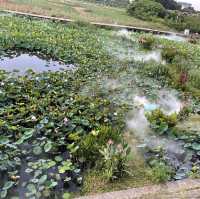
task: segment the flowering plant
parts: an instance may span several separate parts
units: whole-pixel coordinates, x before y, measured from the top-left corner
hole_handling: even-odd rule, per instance
[[[127,168],[127,162],[128,156],[130,152],[130,147],[128,147],[128,144],[115,144],[112,139],[109,139],[107,143],[103,148],[99,150],[101,155],[102,155],[102,168],[104,168],[104,173],[105,177],[109,180],[112,180],[123,176],[123,175],[128,173]]]

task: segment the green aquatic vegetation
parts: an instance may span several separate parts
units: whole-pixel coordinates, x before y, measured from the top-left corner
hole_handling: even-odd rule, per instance
[[[6,179],[0,182],[0,191],[2,197],[18,196],[16,189],[22,190],[22,197],[52,198],[57,197],[64,197],[65,191],[71,191],[71,187],[76,187],[77,191],[82,183],[82,178],[81,173],[84,169],[86,165],[96,164],[97,159],[83,159],[82,155],[78,152],[83,145],[79,142],[105,126],[105,136],[100,137],[102,141],[99,142],[98,155],[100,149],[116,132],[115,127],[121,133],[114,135],[120,144],[123,140],[121,134],[124,127],[124,106],[115,104],[105,97],[103,93],[92,96],[84,96],[79,94],[85,82],[89,79],[95,79],[97,74],[106,72],[111,67],[113,63],[103,47],[101,40],[103,33],[90,27],[69,25],[68,27],[60,24],[54,23],[15,17],[5,17],[0,19],[0,27],[5,30],[7,34],[0,32],[1,55],[14,50],[27,51],[60,60],[65,63],[75,63],[78,69],[74,71],[47,72],[39,74],[35,74],[31,71],[27,72],[25,76],[21,76],[17,77],[0,70],[0,127],[1,131],[0,140],[0,179]]]
[[[191,83],[190,83],[192,87],[199,89],[200,89],[200,76],[199,69],[192,69],[194,70],[190,70],[189,73],[189,79]]]
[[[165,182],[170,180],[173,174],[173,172],[171,168],[167,165],[166,164],[165,162],[159,161],[154,160],[154,161],[151,162],[152,170],[152,174],[153,178],[156,183],[160,183]]]
[[[99,97],[84,97],[78,95],[71,90],[71,82],[65,80],[69,78],[68,73],[60,72],[55,73],[33,74],[25,77],[15,78],[7,76],[5,72],[1,72],[1,91],[6,94],[0,100],[1,106],[0,116],[1,120],[1,135],[0,139],[1,157],[0,166],[1,172],[5,171],[9,171],[5,178],[9,179],[13,176],[20,176],[20,182],[27,183],[23,185],[27,188],[27,192],[23,193],[28,197],[37,194],[38,197],[45,197],[44,193],[47,188],[50,196],[52,192],[62,181],[64,187],[73,180],[77,185],[81,184],[80,167],[82,163],[76,152],[81,146],[77,141],[91,132],[105,124],[109,126],[111,132],[112,130],[112,125],[116,124],[119,128],[123,128],[123,124],[114,113],[119,109],[110,102]],[[30,173],[35,173],[34,178],[30,176],[27,181],[23,178],[19,168],[24,167],[26,175]],[[20,186],[19,179],[15,181],[6,190]],[[38,189],[38,183],[44,184],[43,188]],[[89,159],[86,163],[89,164]]]
[[[189,92],[195,97],[195,96],[199,98],[200,94],[199,89],[199,82],[198,80],[200,64],[199,60],[200,54],[200,46],[197,44],[192,44],[188,42],[177,42],[164,39],[156,39],[153,48],[157,47],[161,49],[162,58],[168,62],[164,65],[154,64],[146,64],[143,68],[139,68],[140,74],[151,77],[151,78],[155,78],[165,85],[180,89]]]
[[[161,109],[157,109],[149,113],[146,113],[146,116],[150,123],[152,128],[159,134],[161,135],[165,133],[176,125],[178,121],[177,115],[176,113],[169,115],[164,114]]]
[[[127,162],[128,162],[128,158],[127,158],[130,153],[131,150],[129,146],[128,148],[128,144],[117,144],[113,142],[113,140],[109,139],[106,145],[107,146],[102,147],[99,151],[102,157],[101,167],[103,168],[103,174],[108,181],[111,180],[125,176],[126,174],[129,175],[128,167]]]
[[[167,61],[170,63],[174,62],[173,61],[173,60],[177,54],[177,49],[175,48],[164,48],[162,52],[162,57]]]
[[[101,126],[97,129],[93,129],[89,134],[82,137],[83,138],[79,137],[80,138],[76,139],[79,144],[79,148],[77,151],[78,158],[79,156],[83,162],[84,161],[87,166],[90,167],[94,166],[95,162],[99,164],[99,162],[101,159],[99,150],[104,146],[106,146],[107,142],[111,139],[114,142],[119,144],[120,143],[122,139],[122,135],[120,131],[116,129],[112,128],[108,126]],[[97,168],[98,166],[99,165],[95,165]],[[99,161],[97,161],[98,158]]]
[[[2,71],[0,73],[0,128],[1,132],[0,139],[0,178],[5,180],[0,182],[0,189],[2,197],[9,197],[17,194],[15,189],[22,188],[24,197],[53,198],[69,197],[67,191],[71,191],[71,185],[79,190],[82,183],[82,173],[87,169],[95,169],[102,177],[102,183],[109,180],[126,175],[126,162],[129,151],[128,146],[124,142],[123,132],[125,125],[124,116],[133,106],[132,100],[134,95],[141,92],[148,97],[156,98],[156,91],[161,88],[161,84],[153,78],[157,75],[157,79],[163,79],[167,76],[171,77],[170,65],[162,66],[158,64],[135,62],[132,58],[120,56],[120,51],[116,51],[117,56],[113,55],[111,51],[121,46],[126,51],[139,49],[138,39],[141,34],[131,34],[125,39],[111,31],[95,29],[84,24],[72,24],[68,25],[16,17],[5,17],[0,19],[0,27],[5,31],[0,33],[1,55],[14,51],[27,51],[60,60],[65,63],[71,63],[77,66],[75,71],[46,72],[41,74],[35,74],[31,71],[27,72],[25,76],[17,77]],[[152,122],[159,131],[166,132],[166,128],[171,129],[176,121],[175,116],[169,118],[159,112],[159,117],[155,116]],[[195,55],[193,45],[191,49],[186,47],[192,58],[192,63],[199,67],[197,59],[199,50]],[[167,179],[162,164],[162,168],[158,167],[160,179]],[[140,70],[151,71],[151,78],[146,78]],[[156,39],[152,45],[154,49],[159,43]],[[170,46],[168,42],[161,41],[163,45]],[[113,44],[113,49],[108,49],[109,43]],[[7,186],[6,182],[13,182]],[[108,145],[111,140],[114,144]],[[112,83],[117,83],[113,88]],[[176,44],[176,48],[182,47]],[[154,173],[151,177],[152,181]]]
[[[155,41],[155,38],[150,36],[142,36],[139,38],[139,42],[142,46],[144,48],[149,50],[152,49],[153,46]]]
[[[35,53],[55,59],[62,61],[67,64],[68,63],[72,63],[79,65],[86,66],[82,72],[87,74],[91,69],[98,70],[98,67],[92,67],[101,64],[100,68],[108,62],[108,57],[103,49],[102,43],[96,39],[100,35],[99,31],[94,29],[87,26],[83,26],[78,28],[69,24],[69,27],[58,23],[49,22],[45,22],[23,18],[15,17],[4,17],[0,19],[0,27],[6,31],[0,33],[0,41],[2,52],[5,52],[5,50],[21,50]]]

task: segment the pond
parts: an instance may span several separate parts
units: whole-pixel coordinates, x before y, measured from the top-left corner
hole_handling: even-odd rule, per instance
[[[24,73],[28,70],[32,70],[37,73],[41,73],[46,71],[52,71],[69,70],[73,70],[75,69],[75,65],[71,64],[65,64],[58,61],[55,61],[51,59],[48,60],[40,57],[36,55],[34,55],[27,53],[19,53],[17,54],[11,55],[7,55],[3,57],[1,57],[0,62],[0,69],[2,69],[9,72],[16,72],[21,75],[26,74]]]

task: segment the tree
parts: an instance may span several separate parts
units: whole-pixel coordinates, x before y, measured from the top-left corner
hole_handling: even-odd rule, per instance
[[[153,17],[159,17],[164,18],[166,14],[166,10],[165,9],[161,4],[156,2],[152,0],[136,0],[129,4],[128,11],[129,14],[136,17],[141,19],[148,20],[152,18]]]
[[[172,0],[153,0],[163,5],[166,9],[171,10],[180,10],[181,8],[181,7],[176,1]]]
[[[101,4],[112,6],[121,7],[127,7],[128,3],[129,5],[129,0],[86,0],[88,1]]]

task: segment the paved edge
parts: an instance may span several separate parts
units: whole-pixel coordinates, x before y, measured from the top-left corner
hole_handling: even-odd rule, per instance
[[[138,27],[122,25],[112,24],[105,23],[89,22],[93,25],[99,26],[102,27],[116,28],[121,29],[126,29],[132,31],[137,31],[148,32],[152,33],[157,34],[171,35],[171,34],[184,37],[188,37],[187,36],[181,33],[166,31],[159,30],[147,28]],[[11,10],[3,10],[1,11],[17,15],[33,17],[44,19],[52,20],[57,21],[68,23],[69,22],[74,22],[74,20],[69,19],[65,18],[61,18],[48,16],[35,14],[30,13],[22,12]]]
[[[160,185],[148,186],[140,188],[135,188],[131,189],[112,192],[81,197],[75,198],[78,199],[141,199],[145,198],[152,199],[177,199],[181,198],[186,199],[199,199],[200,197],[200,180],[194,180],[189,179],[185,180],[173,182],[171,182],[164,184]]]

